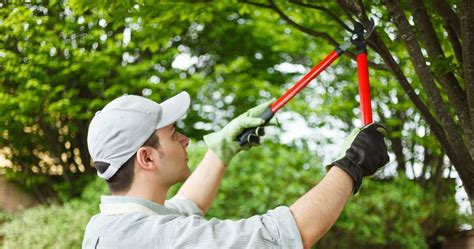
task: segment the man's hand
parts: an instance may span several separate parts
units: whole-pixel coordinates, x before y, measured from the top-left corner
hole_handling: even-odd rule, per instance
[[[386,130],[381,124],[374,123],[361,128],[354,129],[350,135],[344,140],[342,154],[337,160],[333,162],[331,166],[336,166],[342,169],[352,177],[354,184],[353,193],[355,194],[358,190],[362,182],[362,178],[373,174],[380,168],[386,164],[389,160],[389,158],[384,140],[384,135],[386,135]]]
[[[245,130],[243,129],[257,127],[265,123],[264,119],[259,118],[262,113],[270,106],[273,100],[271,100],[251,109],[234,119],[221,130],[204,136],[204,140],[207,146],[223,161],[225,165],[229,165],[230,161],[237,153],[243,149],[247,149],[258,144],[255,143],[250,143],[243,147],[240,146],[237,140],[237,136]]]

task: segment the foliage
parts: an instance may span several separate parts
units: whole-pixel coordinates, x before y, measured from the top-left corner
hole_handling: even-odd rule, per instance
[[[3,224],[0,230],[4,237],[3,248],[80,248],[83,232],[89,218],[94,212],[96,207],[87,202],[72,201],[63,205],[41,206],[29,209],[18,215],[10,222]]]
[[[100,195],[107,193],[107,188],[104,181],[97,177],[82,192],[81,198],[72,200],[62,204],[42,205],[28,209],[20,213],[14,214],[9,214],[9,218],[0,228],[0,236],[4,238],[2,248],[81,248],[83,235],[86,225],[90,218],[98,212],[99,199]]]
[[[10,221],[12,219],[12,215],[11,214],[6,212],[2,210],[0,210],[0,224],[6,222]]]
[[[393,180],[365,180],[359,194],[351,199],[337,223],[323,239],[315,246],[318,248],[428,248],[424,236],[426,231],[423,224],[429,217],[436,203],[431,200],[430,192],[425,191],[405,177],[399,177]],[[262,213],[281,205],[289,205],[322,178],[321,164],[317,157],[310,153],[265,141],[262,146],[240,154],[230,165],[217,197],[207,217],[239,219]],[[30,209],[16,215],[0,229],[0,235],[4,236],[4,248],[80,248],[83,232],[89,218],[98,212],[99,197],[108,192],[104,181],[96,177],[82,193],[81,198],[69,202],[63,205],[41,206]],[[456,205],[451,195],[447,195],[446,206],[438,206],[439,212],[450,214],[453,218],[448,226],[455,227],[463,220],[456,211]],[[196,165],[203,156],[206,149],[202,144],[194,144],[190,150],[190,165]],[[170,197],[176,192],[177,188],[173,188]]]

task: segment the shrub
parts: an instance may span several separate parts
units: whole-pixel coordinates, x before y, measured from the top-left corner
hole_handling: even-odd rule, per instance
[[[34,207],[14,215],[10,222],[5,223],[0,229],[0,235],[4,235],[3,248],[10,248],[81,248],[83,234],[87,223],[91,216],[99,212],[99,195],[107,193],[107,188],[104,181],[98,178],[91,182],[83,192],[83,198],[70,201],[62,205],[54,204],[49,206],[45,205]]]

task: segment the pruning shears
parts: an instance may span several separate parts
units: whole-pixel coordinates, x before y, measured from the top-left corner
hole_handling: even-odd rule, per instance
[[[366,40],[372,33],[375,27],[374,20],[369,20],[371,21],[369,26],[365,27],[359,22],[354,22],[354,28],[350,40],[337,47],[318,64],[314,67],[269,107],[266,111],[261,114],[260,118],[264,119],[266,124],[275,114],[279,110],[293,98],[297,94],[303,89],[315,78],[329,66],[346,51],[351,45],[355,45],[356,49],[356,56],[358,76],[360,101],[360,106],[362,123],[364,126],[372,123],[372,114],[369,79],[367,52]],[[246,145],[244,144],[259,142],[259,137],[262,130],[258,127],[245,129],[237,138],[241,146]]]

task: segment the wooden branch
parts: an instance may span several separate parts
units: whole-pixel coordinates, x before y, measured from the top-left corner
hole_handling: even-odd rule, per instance
[[[445,23],[444,26],[448,34],[448,38],[450,42],[455,56],[461,69],[461,74],[463,74],[462,71],[463,64],[462,57],[462,49],[461,44],[455,32],[452,28],[452,27]]]
[[[467,94],[467,100],[470,116],[472,130],[474,131],[474,2],[471,0],[461,0],[460,9],[461,28],[463,71],[464,81]],[[474,135],[471,134],[468,138],[469,149],[471,157],[474,159]],[[471,200],[474,204],[474,186],[472,186]],[[474,168],[471,164],[471,168]]]
[[[390,139],[391,145],[391,149],[394,154],[395,154],[395,159],[397,163],[397,171],[401,174],[406,175],[406,166],[407,160],[405,154],[403,153],[403,149],[404,147],[402,141],[402,137],[398,137],[388,136],[389,141]],[[396,131],[400,131],[403,127],[403,125],[397,125],[398,126],[392,126],[388,128],[391,130]],[[402,120],[402,124],[405,121],[401,116],[399,112],[398,112],[394,115],[396,119],[397,118],[403,119]],[[378,116],[383,117],[382,112],[380,112]]]
[[[362,13],[366,14],[366,9],[364,5],[363,0],[358,0],[357,2],[358,4],[356,5],[358,5],[356,9],[358,10],[360,14],[356,15],[359,17],[360,20],[361,14]]]
[[[432,169],[433,155],[429,153],[427,149],[426,148],[423,152],[424,157],[421,167],[422,165],[422,172],[420,182],[421,185],[424,189],[426,186],[426,182],[427,184],[426,178],[426,174],[428,170],[428,169]],[[431,173],[431,170],[430,171]]]
[[[304,3],[299,0],[290,0],[289,2],[308,8],[313,9],[319,10],[325,13],[335,21],[339,24],[345,29],[350,32],[353,32],[353,30],[348,26],[333,12],[327,8],[322,6],[320,6]]]
[[[406,175],[406,158],[403,152],[403,148],[402,140],[401,136],[395,137],[391,135],[393,133],[389,132],[389,136],[385,137],[391,142],[390,150],[395,154],[395,159],[397,163],[396,171],[400,174]],[[402,121],[402,125],[395,125],[388,128],[392,131],[400,131],[403,127],[403,123],[406,119],[404,113],[397,110],[392,114],[387,117],[383,113],[380,108],[375,108],[379,117],[383,120],[389,118],[395,118]]]
[[[38,123],[43,132],[44,136],[46,139],[49,149],[50,147],[49,152],[50,152],[52,157],[56,159],[61,158],[61,154],[63,151],[59,142],[58,141],[58,134],[55,130],[51,129],[45,121],[43,117],[43,115],[39,115],[39,118]]]
[[[446,58],[429,16],[421,0],[408,0],[408,5],[414,17],[415,25],[418,29],[420,31],[421,39],[425,45],[429,57],[435,60],[445,60]],[[467,102],[464,90],[462,89],[453,72],[443,72],[438,75],[437,76],[450,101],[453,105],[456,112],[459,116],[461,126],[466,133],[471,133],[470,120],[469,114],[466,108]]]
[[[95,172],[95,170],[91,165],[91,160],[87,145],[87,125],[85,121],[81,120],[74,120],[76,121],[71,121],[78,127],[78,131],[76,135],[78,145],[76,146],[79,148],[81,161],[82,161],[86,173],[91,173]]]
[[[453,119],[449,114],[449,110],[442,99],[435,84],[434,80],[424,58],[419,45],[409,23],[405,16],[399,1],[395,0],[383,0],[388,9],[396,26],[401,34],[401,38],[405,44],[411,59],[413,62],[415,70],[428,96],[431,105],[439,118],[448,141],[451,146],[456,149],[452,155],[448,155],[453,162],[464,184],[468,185],[474,176],[474,171],[473,162],[466,145],[458,128]],[[471,196],[474,196],[474,193],[467,193]]]
[[[312,29],[307,28],[295,22],[288,17],[283,11],[278,8],[272,0],[269,0],[270,5],[272,10],[273,10],[279,14],[281,18],[282,18],[294,27],[305,33],[315,37],[319,37],[324,39],[334,46],[338,46],[339,44],[337,41],[328,34],[324,32],[320,32]]]
[[[410,160],[412,173],[413,175],[413,179],[417,182],[419,183],[419,178],[416,177],[416,173],[414,167],[415,169],[415,156],[413,154],[415,153],[412,153],[412,156]],[[409,149],[410,149],[411,152],[413,152],[416,144],[414,143],[412,143]]]
[[[444,0],[432,0],[432,5],[433,7],[443,19],[455,32],[458,37],[462,36],[461,35],[461,27],[460,20],[456,13],[454,11],[449,4],[449,3]]]
[[[266,8],[271,8],[271,6],[270,5],[266,5],[261,3],[252,2],[252,1],[243,0],[239,0],[239,2],[245,3],[256,6]]]
[[[438,193],[440,189],[441,185],[444,185],[442,181],[444,177],[443,178],[444,165],[443,160],[443,156],[439,157],[436,157],[436,162],[433,174],[432,175],[432,176],[434,179],[435,192]]]
[[[461,27],[460,20],[457,14],[445,0],[432,0],[432,5],[433,7],[442,19],[444,23],[445,28],[448,34],[448,37],[459,65],[462,67],[463,62],[462,61],[462,54],[460,42],[461,32]]]
[[[359,15],[362,13],[360,9],[361,8],[357,8],[356,5],[353,0],[345,1],[347,0],[337,0],[338,3],[345,12],[347,16],[351,19],[352,23],[356,22],[356,21],[352,16],[354,15],[358,17],[360,17]]]

